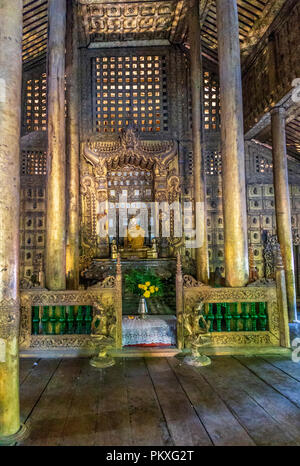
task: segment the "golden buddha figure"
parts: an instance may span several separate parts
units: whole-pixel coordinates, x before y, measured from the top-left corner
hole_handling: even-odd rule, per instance
[[[145,236],[145,231],[137,222],[136,217],[132,217],[129,222],[127,230],[127,244],[131,249],[136,250],[143,248],[144,244]]]

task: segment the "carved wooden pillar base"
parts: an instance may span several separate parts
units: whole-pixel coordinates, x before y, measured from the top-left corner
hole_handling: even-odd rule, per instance
[[[113,342],[108,339],[104,339],[104,341],[101,336],[93,335],[92,336],[96,342],[96,345],[98,349],[98,355],[91,358],[90,361],[90,365],[93,367],[102,369],[104,368],[111,367],[115,365],[115,361],[114,358],[113,358],[108,355],[109,349],[112,349],[111,343]]]
[[[0,446],[13,446],[15,445],[29,436],[30,430],[28,426],[24,424],[21,424],[19,431],[15,434],[4,437],[0,437]]]
[[[90,361],[90,365],[93,367],[102,369],[114,366],[115,365],[115,361],[114,358],[110,357],[106,356],[108,357],[93,357]]]
[[[196,367],[202,367],[207,366],[211,364],[211,359],[208,357],[204,355],[193,355],[191,356],[186,356],[183,361],[185,364]]]

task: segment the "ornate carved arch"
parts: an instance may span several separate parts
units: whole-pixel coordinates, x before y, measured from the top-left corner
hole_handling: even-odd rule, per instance
[[[130,127],[121,132],[117,140],[109,141],[88,141],[82,146],[83,166],[81,182],[82,216],[82,223],[81,227],[82,235],[81,243],[83,256],[89,255],[93,257],[107,257],[109,253],[108,236],[106,239],[97,237],[97,221],[99,217],[97,206],[98,201],[107,203],[105,215],[108,211],[108,193],[107,176],[109,171],[128,166],[138,167],[144,170],[149,170],[153,172],[155,200],[173,202],[180,197],[180,183],[178,175],[177,146],[176,142],[167,140],[153,141],[146,141],[139,139],[136,128]]]

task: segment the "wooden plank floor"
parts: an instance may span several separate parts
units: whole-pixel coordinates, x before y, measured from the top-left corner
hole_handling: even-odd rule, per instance
[[[30,425],[30,435],[21,445],[50,446],[64,445],[135,446],[177,446],[276,445],[300,445],[300,365],[283,356],[257,357],[213,357],[211,366],[197,369],[184,365],[178,358],[139,358],[117,359],[117,365],[104,371],[90,367],[88,359],[22,359],[20,365],[21,409],[22,420]]]

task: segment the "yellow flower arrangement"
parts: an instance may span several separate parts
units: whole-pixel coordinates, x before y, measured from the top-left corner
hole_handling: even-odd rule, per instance
[[[156,274],[149,270],[143,269],[136,269],[131,271],[128,275],[125,275],[125,281],[126,289],[132,293],[141,296],[145,298],[158,297],[163,296],[163,285],[160,279]]]
[[[158,293],[159,289],[157,286],[151,285],[151,283],[150,281],[146,281],[148,282],[138,284],[138,288],[144,291],[143,296],[146,298],[150,298],[152,294]]]

